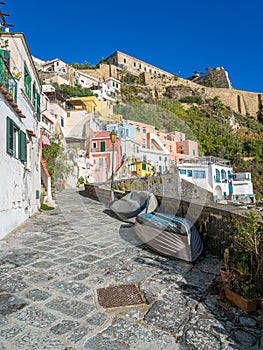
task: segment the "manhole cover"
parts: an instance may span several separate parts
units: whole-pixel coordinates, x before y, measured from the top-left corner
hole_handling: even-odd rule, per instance
[[[125,306],[133,305],[144,304],[143,299],[137,286],[133,284],[129,284],[125,285],[113,286],[97,289],[99,304],[105,308],[109,308]]]

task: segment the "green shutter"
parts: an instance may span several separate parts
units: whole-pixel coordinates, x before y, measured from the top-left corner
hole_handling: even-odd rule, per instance
[[[8,70],[10,63],[10,51],[0,49],[0,81],[5,89],[8,91],[9,89],[9,81],[8,83],[9,75]]]
[[[100,152],[105,152],[106,146],[105,141],[101,141],[100,144]]]
[[[40,95],[41,94],[37,93],[37,102],[36,111],[39,118],[38,118],[40,121]]]
[[[33,89],[33,100],[34,108],[37,114],[38,118],[39,121],[40,119],[40,94],[38,93],[36,88],[36,84],[34,82]]]
[[[7,119],[7,133],[6,137],[7,143],[7,153],[11,155],[14,155],[14,124],[13,120],[11,120],[8,116]]]
[[[26,134],[21,130],[19,130],[19,158],[22,162],[26,162],[27,158],[27,151]]]
[[[25,92],[29,99],[31,99],[31,78],[28,71],[27,67],[25,65],[24,70],[24,84]]]

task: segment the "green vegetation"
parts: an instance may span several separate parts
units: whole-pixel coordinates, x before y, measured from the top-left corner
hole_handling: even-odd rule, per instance
[[[201,97],[199,96],[187,96],[182,98],[178,101],[180,102],[183,103],[198,103],[196,104],[200,105],[204,103]]]
[[[186,138],[198,141],[199,145],[199,155],[220,157],[230,160],[233,166],[235,171],[247,171],[252,173],[255,194],[262,195],[263,181],[263,138],[262,140],[263,124],[254,118],[248,118],[233,112],[229,107],[225,106],[217,96],[210,100],[205,101],[201,104],[195,105],[186,110],[183,104],[175,99],[165,98],[158,100],[154,100],[151,96],[147,99],[147,95],[142,92],[137,86],[131,85],[123,87],[125,93],[122,97],[126,104],[117,104],[115,108],[115,113],[121,114],[127,119],[138,121],[153,125],[159,130],[170,132],[176,130],[186,133]],[[239,126],[236,130],[230,126],[230,120],[234,118],[235,123]],[[189,95],[190,99],[186,98],[188,103],[196,103],[197,100],[193,99]],[[141,100],[147,101],[146,103]]]
[[[69,97],[80,97],[89,96],[93,96],[93,92],[89,89],[88,88],[84,88],[81,86],[77,84],[74,86],[63,84],[60,85],[56,83],[51,84],[57,89],[61,91]]]
[[[74,68],[79,70],[94,69],[94,70],[98,68],[97,65],[92,65],[88,62],[85,60],[84,62],[80,64],[81,63],[77,63],[75,62],[70,64],[74,67]]]
[[[40,211],[54,210],[54,207],[51,207],[46,204],[42,203],[41,202]]]
[[[52,180],[52,186],[59,190],[63,189],[65,184],[65,180],[71,171],[70,167],[67,162],[68,159],[65,154],[59,138],[59,137],[50,141],[50,147],[42,149],[42,156],[45,161],[48,170]]]

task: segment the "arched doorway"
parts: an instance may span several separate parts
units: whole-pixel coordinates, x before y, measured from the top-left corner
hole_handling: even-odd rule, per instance
[[[220,186],[216,186],[215,191],[215,195],[217,199],[218,200],[222,200],[223,199],[222,190]]]

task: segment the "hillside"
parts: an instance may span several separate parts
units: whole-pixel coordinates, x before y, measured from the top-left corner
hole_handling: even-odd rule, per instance
[[[230,107],[223,104],[219,97],[210,98],[206,98],[201,93],[187,96],[185,89],[180,94],[180,89],[177,88],[177,94],[172,93],[154,97],[149,86],[140,85],[130,80],[128,84],[124,82],[119,98],[119,102],[115,108],[115,112],[122,114],[125,118],[154,125],[157,129],[168,131],[176,130],[184,132],[188,138],[198,141],[200,146],[200,155],[209,155],[229,159],[236,171],[250,171],[252,174],[252,178],[257,199],[262,198],[263,192],[263,138],[262,140],[263,125],[260,118],[247,117],[243,115],[233,111]]]

